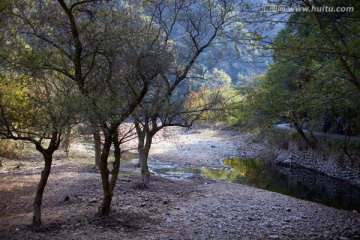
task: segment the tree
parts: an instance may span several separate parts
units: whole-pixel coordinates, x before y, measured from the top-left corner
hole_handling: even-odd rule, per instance
[[[33,205],[33,226],[37,228],[41,226],[41,207],[43,194],[51,169],[53,153],[57,150],[62,139],[63,132],[76,121],[76,108],[74,104],[77,95],[73,85],[68,82],[60,76],[49,72],[45,72],[38,68],[38,64],[44,60],[36,52],[33,48],[25,43],[24,39],[16,37],[16,31],[20,30],[16,28],[15,19],[12,13],[15,8],[12,2],[7,1],[0,3],[3,18],[0,19],[3,28],[0,36],[2,44],[1,49],[1,57],[2,63],[0,66],[1,71],[0,78],[0,138],[32,142],[35,146],[36,150],[42,154],[45,163],[37,189]]]
[[[169,97],[167,89],[162,87],[160,79],[160,83],[156,89],[153,84],[152,84],[148,93],[144,100],[132,114],[135,128],[137,132],[139,160],[141,168],[142,180],[143,185],[147,185],[150,180],[150,174],[148,164],[148,158],[154,136],[161,130],[170,126],[191,127],[195,121],[201,118],[205,111],[209,111],[215,104],[218,98],[217,94],[212,96],[211,100],[202,103],[195,106],[189,107],[186,106],[186,102],[189,94],[187,92],[180,95],[175,90]]]
[[[218,1],[188,0],[180,1],[152,1],[143,5],[145,14],[151,18],[150,24],[158,27],[159,34],[157,40],[164,42],[164,47],[174,54],[175,61],[161,77],[153,89],[151,84],[149,94],[139,106],[133,115],[138,137],[138,148],[143,182],[146,184],[149,180],[149,173],[147,161],[153,138],[156,133],[167,126],[177,126],[190,127],[203,113],[211,108],[217,100],[218,94],[213,94],[213,99],[191,108],[185,109],[186,96],[191,93],[186,87],[190,79],[196,79],[192,72],[200,61],[204,61],[206,55],[210,59],[214,50],[220,46],[226,47],[230,43],[246,42],[254,37],[249,31],[245,31],[244,23],[247,16],[244,10],[244,5],[235,1],[222,0]],[[218,86],[231,82],[231,78],[220,70],[214,68],[213,73],[215,79],[219,81]],[[207,62],[215,62],[219,61],[217,56]],[[204,71],[196,75],[204,75]]]
[[[29,2],[15,2],[16,8],[14,12],[22,28],[23,39],[31,46],[35,42],[40,44],[32,47],[41,48],[41,52],[47,55],[48,61],[42,63],[40,67],[45,70],[57,72],[75,83],[84,98],[83,113],[94,127],[94,131],[102,132],[104,139],[100,162],[100,168],[104,197],[99,213],[103,215],[109,214],[112,196],[119,170],[120,154],[120,144],[118,140],[118,129],[121,123],[126,119],[145,96],[150,82],[163,71],[166,66],[167,58],[166,52],[159,42],[152,38],[156,33],[155,28],[148,28],[144,19],[133,14],[132,9],[120,4],[94,0],[86,1],[74,1],[70,3],[62,0],[55,2],[43,2],[39,3]],[[115,163],[110,175],[108,168],[108,160],[110,148],[113,143],[115,150]]]
[[[314,24],[317,28],[321,36],[334,55],[333,57],[338,63],[338,65],[342,71],[341,78],[350,83],[360,92],[360,81],[358,78],[357,70],[360,66],[359,57],[360,59],[359,48],[360,42],[357,34],[360,30],[358,16],[358,11],[360,7],[360,3],[358,2],[351,3],[348,1],[333,1],[329,7],[333,7],[333,9],[340,7],[352,7],[352,12],[342,12],[334,14],[325,13],[321,13],[317,11],[312,11],[311,14]],[[302,0],[301,2],[311,9],[315,8],[316,9],[322,7],[327,1],[314,1]]]
[[[43,194],[51,169],[53,153],[57,150],[62,139],[62,135],[66,128],[74,122],[75,105],[73,105],[74,95],[73,86],[58,80],[50,79],[46,77],[38,78],[33,78],[28,75],[15,73],[11,74],[1,74],[0,91],[0,137],[4,139],[11,139],[15,140],[28,141],[34,144],[37,150],[42,154],[45,163],[37,189],[33,205],[33,227],[40,227],[41,223],[41,207]]]
[[[359,100],[356,80],[350,76],[357,73],[357,48],[348,48],[348,44],[356,46],[357,38],[353,31],[342,31],[351,28],[356,30],[358,25],[352,25],[358,20],[353,18],[353,13],[336,13],[294,12],[290,16],[284,29],[279,32],[272,46],[274,63],[269,69],[267,75],[263,77],[254,92],[247,95],[250,102],[249,108],[253,117],[271,124],[285,120],[290,122],[308,145],[312,147],[317,147],[317,141],[313,134],[313,130],[319,130],[318,126],[324,116],[329,116],[333,121],[339,115],[346,116],[348,124],[358,121]],[[306,120],[310,135],[304,134],[302,123]],[[332,30],[335,35],[330,41],[325,39]],[[340,59],[338,55],[339,51],[343,52]],[[351,126],[354,131],[359,127]],[[350,65],[351,73],[347,70]],[[320,4],[317,0],[313,3]],[[319,15],[323,15],[320,20]],[[353,114],[349,117],[349,112]]]
[[[202,0],[163,1],[140,1],[137,6],[131,1],[127,6],[127,1],[113,2],[102,0],[76,1],[16,1],[12,2],[14,18],[13,23],[21,40],[37,52],[41,59],[46,59],[46,61],[35,61],[36,68],[51,73],[55,73],[71,81],[76,85],[84,100],[81,106],[82,114],[92,125],[94,133],[101,132],[104,142],[99,163],[104,197],[99,213],[103,215],[109,214],[112,197],[119,171],[120,153],[120,143],[118,133],[119,126],[142,102],[152,82],[161,77],[166,85],[165,97],[161,101],[170,99],[176,88],[180,87],[193,67],[206,52],[210,56],[212,45],[225,45],[230,41],[238,44],[251,40],[251,34],[245,28],[242,21],[246,19],[246,12],[238,13],[248,6],[235,1],[227,0],[206,1]],[[111,173],[108,168],[108,158],[112,144],[115,149],[115,163]],[[178,61],[175,67],[170,67],[174,61]]]

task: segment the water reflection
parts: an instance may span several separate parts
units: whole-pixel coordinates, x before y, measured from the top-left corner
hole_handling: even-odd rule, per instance
[[[243,184],[300,198],[322,203],[334,207],[360,211],[360,189],[347,183],[310,170],[298,167],[283,167],[267,164],[261,159],[256,158],[250,159],[233,158],[223,159],[223,164],[229,169],[203,168],[175,166],[162,163],[158,161],[153,161],[149,167],[155,174],[172,178],[187,178],[193,176],[197,176],[230,182]]]
[[[139,163],[139,159],[138,161],[139,155],[137,152],[127,151],[125,151],[121,153],[121,156],[120,167],[122,167],[137,166]]]

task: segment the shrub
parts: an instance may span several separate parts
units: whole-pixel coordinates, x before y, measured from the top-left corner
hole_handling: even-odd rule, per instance
[[[13,159],[14,158],[18,158],[20,155],[23,148],[22,143],[20,142],[16,142],[12,140],[2,139],[0,139],[0,157],[5,158]]]

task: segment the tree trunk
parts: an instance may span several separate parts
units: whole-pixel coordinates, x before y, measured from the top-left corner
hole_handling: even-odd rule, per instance
[[[66,154],[67,159],[68,158],[71,142],[71,134],[72,128],[70,127],[66,129],[63,140],[61,146],[62,150],[63,148]]]
[[[312,130],[309,130],[310,136],[309,140],[314,144],[314,147],[318,146],[318,142]]]
[[[114,155],[115,159],[113,165],[112,175],[111,177],[110,184],[111,192],[113,193],[115,187],[119,172],[120,167],[121,151],[120,147],[120,143],[118,139],[118,131],[116,131],[113,137],[114,151]]]
[[[296,130],[300,135],[303,140],[304,140],[307,145],[314,149],[315,149],[317,145],[316,142],[317,141],[312,141],[312,140],[308,138],[302,129],[298,124],[297,122],[293,122],[293,125]]]
[[[302,128],[299,124],[299,118],[297,113],[293,111],[289,113],[289,120],[290,122],[294,127],[298,133],[307,145],[314,149],[317,147],[317,143],[315,138],[311,132],[310,133],[310,139],[307,137]]]
[[[95,155],[95,167],[98,169],[100,169],[101,155],[101,136],[99,132],[94,129],[93,134],[94,145]]]
[[[139,151],[139,159],[141,167],[142,181],[144,184],[148,184],[150,180],[150,174],[147,161],[148,157],[148,151],[144,148],[140,150]]]
[[[142,180],[144,184],[148,184],[150,181],[150,173],[148,165],[148,158],[149,152],[151,147],[152,137],[149,133],[148,135],[147,133],[146,142],[142,149],[140,150],[139,151],[139,159],[141,164],[141,168]]]
[[[134,122],[137,133],[138,139],[138,144],[139,162],[141,167],[142,181],[145,185],[149,183],[150,179],[150,173],[148,165],[148,157],[152,142],[152,139],[154,135],[157,131],[157,129],[152,131],[149,128],[149,122],[146,118],[142,129],[139,121],[135,120]],[[155,126],[154,122],[153,124],[153,128]]]
[[[145,141],[145,134],[143,130],[144,129],[141,129],[140,123],[135,117],[134,119],[134,123],[138,139],[138,147],[139,157],[139,161],[136,167],[140,167],[141,168],[141,154],[143,147],[144,149]]]
[[[143,129],[142,130],[139,126],[135,124],[137,132],[138,140],[138,145],[139,161],[141,169],[142,178],[142,182],[147,185],[150,180],[150,173],[148,167],[147,158],[148,160],[148,154],[150,149],[151,148],[147,147],[148,138],[145,133],[145,128]],[[145,142],[146,139],[146,144]]]
[[[145,136],[143,132],[139,133],[138,131],[138,146],[139,162],[141,169],[142,179],[144,183],[144,168],[145,170],[147,166],[147,162],[144,150],[145,144]]]
[[[109,214],[110,210],[111,203],[112,197],[112,193],[109,180],[108,161],[109,154],[112,141],[112,135],[108,133],[105,135],[105,139],[103,148],[101,156],[100,169],[102,183],[103,191],[103,200],[102,204],[100,208],[99,214],[105,216]]]
[[[41,226],[41,209],[43,194],[51,169],[52,161],[52,153],[44,153],[43,155],[45,162],[44,168],[41,174],[41,176],[40,181],[37,188],[35,199],[33,205],[33,226],[37,228]]]

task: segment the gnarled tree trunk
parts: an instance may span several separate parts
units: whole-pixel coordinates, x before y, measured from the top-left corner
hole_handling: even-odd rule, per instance
[[[110,187],[112,192],[113,192],[116,185],[116,183],[118,176],[120,168],[120,167],[121,154],[120,143],[118,139],[118,131],[116,131],[113,137],[114,151],[114,157],[115,159],[113,165],[112,174],[110,182]]]
[[[301,137],[305,143],[309,146],[314,149],[318,146],[317,145],[316,139],[312,133],[311,131],[310,134],[310,138],[307,137],[302,128],[299,124],[299,118],[297,114],[293,111],[289,113],[289,121],[290,121],[292,125]]]
[[[148,165],[148,157],[151,146],[152,138],[151,136],[147,136],[146,139],[145,144],[143,144],[141,148],[140,145],[138,149],[139,153],[139,159],[141,166],[142,181],[144,184],[148,184],[150,180],[150,173]]]
[[[112,134],[108,133],[106,133],[102,152],[101,156],[100,169],[102,183],[103,193],[103,199],[99,214],[104,216],[109,215],[112,198],[112,193],[110,185],[109,179],[108,160],[109,155],[112,142]]]
[[[52,135],[50,142],[47,149],[45,149],[41,146],[41,142],[34,142],[37,150],[38,151],[42,154],[45,162],[43,172],[42,170],[40,181],[37,188],[36,194],[33,205],[33,221],[32,223],[35,228],[39,228],[41,225],[41,208],[44,190],[47,183],[48,178],[50,174],[52,163],[52,157],[54,152],[59,148],[60,142],[60,136],[62,135],[56,132],[53,132]]]
[[[43,196],[43,194],[48,178],[50,174],[52,162],[52,153],[44,153],[43,155],[45,162],[44,168],[41,174],[40,182],[39,182],[37,187],[35,199],[33,205],[33,223],[32,221],[33,226],[37,228],[41,226],[41,208]]]
[[[317,145],[316,141],[313,140],[315,139],[309,138],[308,138],[302,129],[297,123],[298,122],[293,122],[293,125],[294,127],[301,137],[305,142],[307,145],[314,149],[318,146]]]
[[[102,204],[100,208],[99,214],[103,216],[109,215],[112,200],[113,192],[115,187],[120,167],[120,157],[121,159],[120,143],[118,139],[118,128],[114,126],[105,134],[105,138],[101,156],[100,169],[102,182],[103,192],[103,199]],[[111,174],[111,179],[109,178],[108,159],[110,153],[110,149],[113,142],[114,143],[115,152],[114,150],[115,160],[113,164],[113,168]]]
[[[93,133],[94,146],[95,154],[95,167],[98,169],[100,169],[101,155],[101,136],[99,132],[99,131],[94,130]]]
[[[148,157],[151,146],[153,134],[150,130],[148,126],[149,122],[145,118],[145,122],[142,128],[141,128],[140,124],[141,125],[139,121],[135,120],[134,122],[137,133],[138,140],[138,144],[139,162],[141,167],[142,181],[144,184],[148,184],[150,180],[150,172],[148,166]]]

